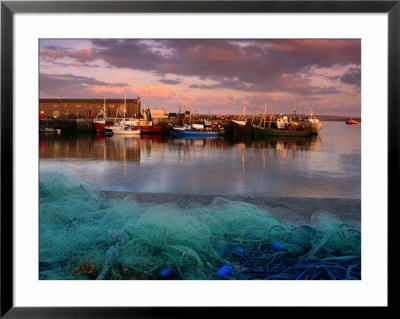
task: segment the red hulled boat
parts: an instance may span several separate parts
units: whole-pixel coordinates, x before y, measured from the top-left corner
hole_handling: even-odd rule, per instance
[[[99,120],[93,119],[93,123],[95,127],[97,133],[104,133],[104,128],[107,127],[113,126],[114,123],[108,122],[107,122],[104,120]]]
[[[346,121],[346,124],[357,124],[358,122],[350,118],[350,119]]]
[[[154,125],[152,119],[151,114],[149,109],[147,109],[144,113],[144,118],[139,120],[139,125],[141,128],[142,135],[143,134],[161,134],[162,132],[162,126],[160,125]]]
[[[97,133],[104,133],[104,128],[107,127],[113,126],[115,124],[112,122],[107,120],[106,111],[106,105],[105,96],[104,99],[104,103],[103,107],[99,112],[95,118],[93,119],[93,123],[95,127]],[[102,117],[99,116],[102,115]]]

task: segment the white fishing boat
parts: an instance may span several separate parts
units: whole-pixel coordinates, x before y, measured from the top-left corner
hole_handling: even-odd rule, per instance
[[[311,130],[312,134],[318,134],[323,125],[322,124],[319,120],[317,116],[315,115],[310,106],[310,112],[300,123],[301,126],[307,128]]]
[[[105,127],[104,130],[105,134],[109,134],[128,135],[139,135],[141,134],[141,130],[140,126],[129,125],[121,124],[116,124],[116,125],[108,127]]]
[[[139,125],[138,121],[134,119],[127,119],[125,118],[126,112],[126,93],[125,91],[124,110],[124,118],[120,121],[116,123],[115,122],[113,126],[105,127],[104,130],[105,134],[113,134],[132,135],[140,135],[141,133],[141,128]]]

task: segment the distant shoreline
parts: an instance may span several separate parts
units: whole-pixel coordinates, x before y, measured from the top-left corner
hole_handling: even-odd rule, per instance
[[[318,115],[319,120],[322,121],[337,121],[344,122],[351,118],[352,119],[358,122],[361,122],[361,117],[346,117],[338,116],[322,115]]]
[[[320,121],[328,121],[345,122],[350,119],[356,120],[357,122],[361,122],[361,117],[353,116],[347,116],[327,115],[320,115],[316,114],[316,115]],[[281,115],[290,117],[294,115],[293,114],[283,113]],[[234,114],[236,115],[228,115],[231,117],[239,117],[242,115],[238,114]],[[246,115],[246,118],[251,119],[253,115],[248,114],[250,115]],[[298,114],[299,117],[303,117],[307,115],[305,114]],[[206,117],[210,115],[200,115],[202,114],[198,115],[201,117]],[[270,117],[270,114],[266,115]],[[222,115],[217,115],[220,116]]]

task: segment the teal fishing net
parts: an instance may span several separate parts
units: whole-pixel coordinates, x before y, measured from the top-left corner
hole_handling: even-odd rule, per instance
[[[323,210],[313,214],[310,224],[296,225],[279,221],[262,208],[246,202],[233,201],[218,197],[209,203],[195,202],[158,202],[156,197],[149,202],[138,201],[134,195],[122,193],[105,193],[93,185],[81,182],[56,174],[41,174],[39,186],[40,197],[39,204],[39,279],[219,279],[361,279],[361,235],[358,226],[344,223]]]

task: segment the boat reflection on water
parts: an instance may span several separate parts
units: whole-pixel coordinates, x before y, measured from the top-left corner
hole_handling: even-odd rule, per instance
[[[40,158],[83,158],[115,160],[130,160],[140,162],[141,154],[149,156],[151,152],[164,152],[167,145],[178,147],[184,146],[186,149],[191,148],[224,149],[228,148],[235,149],[274,149],[278,152],[289,151],[315,151],[322,143],[321,139],[318,135],[306,137],[278,137],[258,138],[244,137],[231,139],[220,137],[173,137],[158,135],[128,136],[105,136],[104,134],[88,135],[83,134],[75,135],[52,135],[41,135],[39,142],[39,154]]]
[[[270,148],[278,150],[296,150],[311,151],[315,150],[322,145],[322,141],[319,135],[313,135],[312,136],[302,137],[281,137],[277,136],[265,137],[241,137],[232,139],[232,144],[237,145],[242,145],[248,148]]]
[[[52,135],[40,136],[39,145],[39,158],[46,158],[84,159],[93,160],[99,159],[110,160],[129,160],[139,162],[140,160],[140,136],[115,136],[107,137],[103,134],[98,134],[94,135],[88,134],[65,135]]]
[[[294,164],[295,158],[304,158],[309,159],[312,152],[317,150],[322,144],[321,138],[317,135],[310,135],[312,136],[300,137],[279,136],[263,137],[237,137],[232,140],[232,148],[235,149],[239,156],[242,163],[242,174],[244,175],[250,161],[251,166],[255,166],[258,157],[262,159],[262,170],[264,171],[266,168],[268,160],[274,158],[289,159],[293,166]],[[245,159],[249,157],[251,153],[251,159]]]
[[[197,146],[195,147],[207,146],[214,145],[212,146],[217,146],[218,137],[201,137],[181,136],[173,136],[171,140],[171,144],[174,145]]]
[[[321,138],[317,135],[313,135],[306,137],[273,137],[254,139],[253,144],[254,148],[274,148],[277,150],[299,150],[312,151],[317,149],[322,143]]]
[[[328,122],[321,134],[307,137],[273,137],[253,138],[249,137],[231,138],[227,136],[219,136],[215,138],[180,138],[162,135],[118,136],[104,136],[104,134],[39,134],[39,142],[40,170],[50,172],[59,170],[78,178],[84,178],[108,190],[186,194],[266,194],[270,196],[324,196],[333,197],[359,196],[361,191],[353,186],[360,180],[360,152],[361,148],[360,125],[344,126],[342,122],[334,123]]]

